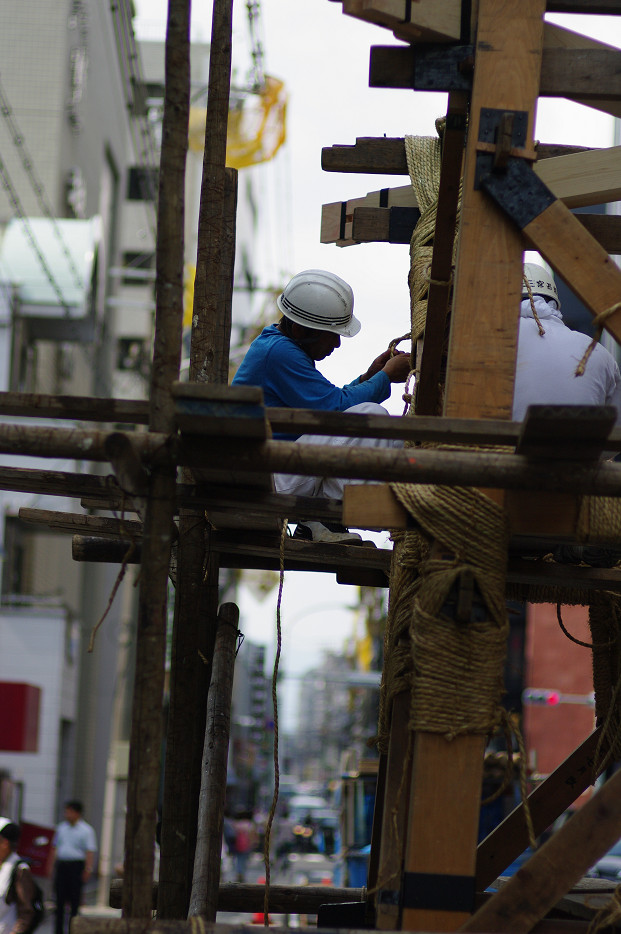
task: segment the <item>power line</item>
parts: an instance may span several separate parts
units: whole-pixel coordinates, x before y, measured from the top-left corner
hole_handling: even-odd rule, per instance
[[[19,128],[14,118],[12,109],[5,91],[0,81],[0,106],[2,110],[2,114],[9,128],[12,138],[13,144],[19,153],[23,165],[43,214],[51,221],[53,230],[73,276],[75,284],[81,291],[84,287],[83,280],[76,266],[73,258],[67,246],[54,214],[51,209],[47,200],[43,183],[38,178],[35,172],[33,161],[26,146],[24,135]]]
[[[61,305],[68,316],[70,312],[69,306],[44,256],[39,247],[29,221],[25,214],[20,200],[4,162],[0,156],[0,177],[4,188],[7,194],[15,215],[21,220],[28,240],[39,261],[41,266]]]
[[[135,157],[140,168],[145,170],[141,177],[141,183],[150,186],[148,191],[142,191],[145,202],[150,202],[150,210],[148,207],[149,223],[153,237],[156,238],[156,218],[155,209],[156,193],[153,189],[153,171],[159,163],[152,129],[145,113],[139,113],[137,96],[142,93],[145,85],[127,3],[111,0],[110,7],[112,13],[118,59],[121,69],[130,120],[130,129]]]

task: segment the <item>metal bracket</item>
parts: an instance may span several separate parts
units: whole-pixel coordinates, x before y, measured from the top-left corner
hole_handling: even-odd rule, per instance
[[[470,45],[426,45],[419,44],[414,47],[413,90],[431,90],[446,91],[463,90],[467,91],[471,90],[474,68],[474,47]]]
[[[557,200],[556,196],[539,178],[525,161],[519,158],[509,158],[505,173],[489,173],[480,180],[480,186],[512,220],[521,230]]]
[[[512,111],[490,108],[481,108],[475,174],[475,189],[479,189],[483,178],[495,171],[505,171],[513,149],[524,152],[528,123],[528,111]]]
[[[475,189],[483,189],[508,214],[521,230],[556,200],[555,196],[531,169],[530,163],[536,159],[536,152],[525,149],[528,120],[528,112],[481,108],[475,172]]]

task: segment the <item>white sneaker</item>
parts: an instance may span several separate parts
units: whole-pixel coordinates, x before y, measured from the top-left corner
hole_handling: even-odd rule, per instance
[[[338,531],[333,531],[321,522],[304,520],[298,523],[293,535],[293,539],[323,543],[356,545],[362,543],[362,537],[357,533],[353,533],[344,528]]]

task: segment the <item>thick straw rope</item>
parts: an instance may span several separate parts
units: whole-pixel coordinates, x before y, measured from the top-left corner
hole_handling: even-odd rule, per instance
[[[409,683],[411,694],[410,728],[442,733],[449,739],[461,733],[490,733],[501,721],[502,677],[508,625],[504,591],[508,532],[504,512],[488,498],[473,490],[393,483],[393,491],[415,519],[422,532],[407,532],[396,537],[391,580],[391,596],[385,643],[385,663],[380,710],[379,743],[384,750],[387,745],[389,712],[392,697]],[[406,137],[405,144],[409,171],[421,214],[412,238],[410,252],[411,333],[413,342],[424,333],[441,164],[441,145],[439,139]],[[485,621],[462,624],[451,619],[443,609],[454,592],[464,571],[470,573],[486,606]],[[430,550],[433,539],[449,551],[448,557]]]

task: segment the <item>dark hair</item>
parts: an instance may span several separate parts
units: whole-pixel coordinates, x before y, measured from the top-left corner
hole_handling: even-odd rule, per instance
[[[65,808],[68,808],[80,814],[84,813],[83,812],[83,805],[81,801],[77,800],[70,800],[65,802]]]
[[[18,824],[11,822],[9,822],[0,829],[0,836],[4,837],[11,845],[13,848],[17,843],[20,836],[20,828]]]

